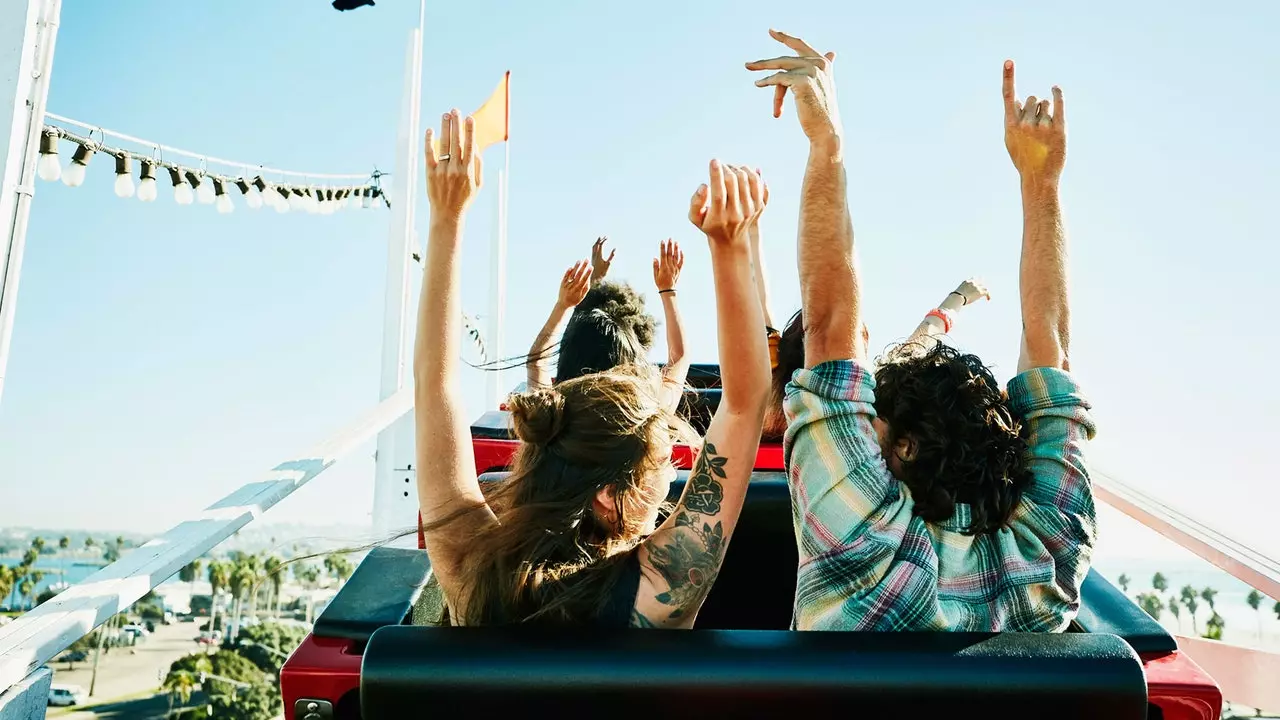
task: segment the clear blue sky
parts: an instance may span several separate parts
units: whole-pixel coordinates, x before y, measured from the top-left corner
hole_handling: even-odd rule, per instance
[[[1034,4],[812,2],[790,10],[767,2],[429,2],[423,116],[481,103],[507,68],[513,71],[511,214],[507,352],[523,351],[550,306],[558,275],[602,233],[619,249],[614,273],[644,288],[656,313],[649,263],[658,240],[674,235],[689,255],[680,290],[696,358],[715,359],[707,253],[683,214],[712,156],[763,167],[774,198],[764,220],[776,315],[783,319],[799,304],[793,246],[804,146],[794,115],[771,119],[769,91],[756,89],[742,62],[783,52],[764,32],[775,25],[839,53],[837,75],[849,146],[850,193],[874,346],[908,334],[921,315],[967,275],[985,277],[995,301],[962,314],[954,338],[1010,376],[1017,358],[1019,211],[1016,177],[1001,143],[1000,62],[1015,58],[1021,95],[1064,86],[1071,121],[1064,198],[1072,247],[1073,364],[1097,406],[1099,465],[1272,548],[1276,475],[1270,463],[1280,390],[1265,380],[1280,346],[1271,331],[1278,250],[1273,213],[1280,153],[1270,126],[1280,110],[1271,88],[1280,66],[1269,29],[1280,23],[1280,7],[1256,1],[1209,10],[1195,2]],[[319,216],[175,206],[166,183],[152,205],[114,197],[110,161],[99,156],[80,189],[41,182],[34,202],[6,392],[0,403],[0,523],[161,530],[326,436],[377,400],[387,211]],[[65,0],[49,107],[54,112],[209,155],[316,172],[391,170],[408,35],[418,3],[398,0],[340,15],[325,1],[184,3]],[[365,522],[371,501],[371,446],[279,506],[269,520]],[[479,199],[469,226],[464,306],[485,315],[493,186]],[[467,376],[468,413],[482,412],[481,378]]]

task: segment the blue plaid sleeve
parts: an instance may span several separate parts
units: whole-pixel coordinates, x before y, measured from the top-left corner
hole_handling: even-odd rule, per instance
[[[872,592],[893,570],[893,560],[911,517],[902,488],[883,462],[872,420],[874,416],[874,376],[866,366],[852,360],[840,360],[797,371],[787,387],[784,406],[788,423],[784,444],[799,556],[795,625],[801,629],[893,626],[905,621],[896,616],[910,603],[886,603]],[[916,583],[905,577],[892,580],[907,596]]]
[[[1096,426],[1089,411],[1091,406],[1070,374],[1057,368],[1036,368],[1017,375],[1007,386],[1011,411],[1026,424],[1029,466],[1034,478],[1022,497],[1032,506],[1026,509],[1025,525],[1036,530],[1057,564],[1060,584],[1078,588],[1088,564],[1087,560],[1096,541],[1096,511],[1093,490],[1085,457],[1085,444],[1095,436]]]

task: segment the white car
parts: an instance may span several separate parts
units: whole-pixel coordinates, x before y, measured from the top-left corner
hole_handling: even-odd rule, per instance
[[[50,688],[47,705],[50,706],[65,706],[82,705],[86,703],[88,698],[87,694],[81,686],[54,684]]]

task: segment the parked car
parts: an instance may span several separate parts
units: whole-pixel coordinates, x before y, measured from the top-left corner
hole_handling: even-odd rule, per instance
[[[222,635],[220,631],[214,631],[201,633],[196,639],[197,643],[205,645],[217,645],[221,640]]]
[[[54,684],[50,687],[47,705],[56,707],[65,706],[82,705],[86,703],[88,698],[87,694],[81,686],[73,685]]]
[[[74,650],[65,652],[56,659],[60,661],[69,663],[82,662],[86,661],[88,657],[88,652],[81,650]]]

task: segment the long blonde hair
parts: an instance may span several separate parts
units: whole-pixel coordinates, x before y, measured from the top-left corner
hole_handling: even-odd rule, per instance
[[[617,368],[564,381],[551,388],[513,395],[508,401],[516,436],[521,440],[508,478],[486,489],[487,501],[498,518],[498,526],[471,540],[464,566],[459,625],[486,625],[537,622],[551,624],[578,623],[596,617],[608,602],[627,555],[644,536],[647,517],[664,500],[647,481],[668,463],[672,443],[696,439],[692,429],[659,401],[659,376],[650,368]],[[607,523],[598,518],[593,506],[601,489],[612,495],[617,512],[616,522]]]

